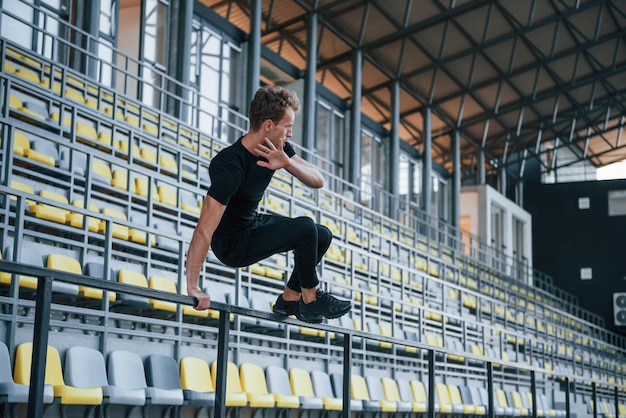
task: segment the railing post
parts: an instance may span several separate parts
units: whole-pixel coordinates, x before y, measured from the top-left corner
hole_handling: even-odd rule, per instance
[[[350,418],[351,410],[350,380],[351,374],[351,365],[352,343],[352,336],[349,332],[344,335],[343,368],[343,403],[342,418]]]
[[[565,376],[564,375],[565,381],[565,400],[566,418],[570,417],[571,408],[570,399],[571,394],[570,383],[569,377]]]
[[[225,418],[226,412],[226,406],[225,402],[226,396],[227,371],[228,359],[228,345],[230,325],[229,321],[230,315],[228,311],[221,311],[219,316],[217,357],[216,386],[215,413],[215,417]]]
[[[495,418],[494,397],[493,371],[493,364],[491,361],[487,361],[486,365],[487,379],[488,403],[488,411],[489,409],[488,416],[490,418]]]
[[[596,383],[592,381],[592,392],[593,414],[593,418],[597,418],[598,417],[598,413],[597,392]]]
[[[427,418],[435,418],[435,399],[436,401],[435,392],[435,352],[433,349],[429,349],[427,354],[428,368],[428,405]]]
[[[532,410],[532,418],[537,418],[538,414],[537,401],[536,386],[536,374],[534,370],[531,370],[530,373],[531,394]]]
[[[38,280],[36,300],[36,307],[33,338],[33,345],[30,382],[30,388],[28,403],[27,418],[38,418],[43,416],[43,406],[44,386],[49,328],[51,305],[52,283],[53,281],[51,277],[40,278]]]

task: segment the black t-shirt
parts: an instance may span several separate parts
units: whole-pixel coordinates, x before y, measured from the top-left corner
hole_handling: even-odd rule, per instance
[[[261,158],[250,153],[242,144],[241,138],[233,144],[221,150],[212,160],[209,166],[209,172],[211,184],[207,193],[220,203],[227,206],[223,216],[214,234],[218,236],[223,236],[238,232],[250,225],[254,219],[258,205],[275,171],[256,165]],[[285,143],[283,150],[290,158],[296,153],[289,143]]]

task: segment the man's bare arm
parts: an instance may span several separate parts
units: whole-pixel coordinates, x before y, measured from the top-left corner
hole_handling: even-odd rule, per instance
[[[288,172],[297,178],[306,185],[313,188],[320,188],[324,186],[324,178],[320,171],[314,166],[310,164],[296,154],[290,158],[290,164],[285,167]]]
[[[199,289],[198,284],[199,275],[210,247],[213,234],[219,223],[224,213],[226,206],[220,203],[211,196],[207,196],[204,202],[203,207],[198,222],[194,231],[187,255],[186,269],[187,295],[198,298],[198,303],[194,309],[201,310],[209,309],[210,299],[209,295]]]

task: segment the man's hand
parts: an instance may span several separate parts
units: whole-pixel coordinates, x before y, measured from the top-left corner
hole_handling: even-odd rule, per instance
[[[197,303],[194,309],[202,311],[208,309],[210,305],[210,296],[206,293],[197,288],[193,289],[188,289],[188,295],[197,298]]]
[[[290,165],[290,160],[286,153],[283,150],[282,145],[279,149],[271,142],[269,138],[265,137],[264,140],[265,144],[260,144],[255,150],[258,156],[265,158],[268,161],[258,161],[257,165],[270,169],[277,170],[284,168]],[[284,143],[281,139],[281,145]]]

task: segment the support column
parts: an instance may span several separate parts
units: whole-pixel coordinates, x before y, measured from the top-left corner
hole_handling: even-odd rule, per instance
[[[504,196],[506,196],[507,188],[507,174],[505,169],[503,165],[499,171],[500,182],[500,193]]]
[[[424,109],[423,116],[423,153],[422,192],[423,201],[422,202],[422,207],[425,213],[431,217],[432,181],[432,108],[428,106]]]
[[[486,182],[485,165],[485,154],[483,149],[478,150],[478,168],[477,166],[478,184],[483,186]]]
[[[186,120],[188,109],[182,104],[186,103],[188,98],[187,91],[183,86],[188,86],[190,77],[189,72],[190,65],[191,35],[193,15],[194,0],[182,0],[179,2],[174,2],[171,4],[169,61],[168,66],[170,75],[182,84],[180,85],[174,84],[167,87],[168,93],[166,103],[166,111],[171,114],[182,119]]]
[[[398,163],[400,159],[400,138],[399,134],[400,128],[400,81],[395,79],[392,83],[391,121],[390,144],[390,160],[388,166],[388,170],[390,191],[392,195],[391,210],[390,215],[396,219],[399,217],[399,192],[400,188],[399,181],[399,172]]]
[[[303,131],[302,144],[305,149],[313,151],[316,147],[315,134],[316,131],[315,120],[316,79],[317,59],[317,37],[318,15],[317,11],[312,11],[309,15],[307,31],[307,57],[304,83],[303,112]],[[306,158],[311,159],[313,155],[312,153],[306,153]]]
[[[349,180],[359,190],[361,177],[360,171],[361,143],[361,111],[362,89],[362,69],[363,53],[359,48],[354,51],[352,79],[352,102],[350,120],[350,157]]]
[[[454,131],[453,140],[453,174],[452,197],[452,226],[459,228],[460,226],[460,205],[461,183],[461,162],[460,139],[460,132],[458,129]]]
[[[97,55],[97,46],[93,39],[99,38],[99,30],[100,0],[94,0],[90,2],[86,2],[80,7],[75,8],[76,18],[76,25],[86,33],[87,35],[77,31],[75,35],[75,43],[81,47],[90,54]],[[97,63],[86,53],[80,52],[77,48],[71,56],[71,61],[70,66],[80,72],[93,79],[96,79],[97,73]]]
[[[252,0],[251,4],[250,27],[248,42],[248,61],[247,70],[248,102],[252,100],[256,92],[260,85],[260,67],[261,45],[261,28],[262,6],[262,0]]]

